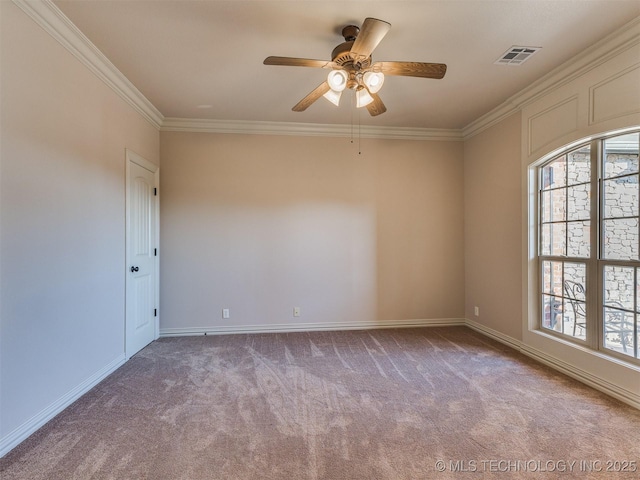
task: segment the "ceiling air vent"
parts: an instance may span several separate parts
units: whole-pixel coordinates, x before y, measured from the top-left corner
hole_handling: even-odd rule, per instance
[[[503,54],[498,60],[494,62],[496,64],[517,66],[523,63],[543,47],[531,47],[513,46]]]

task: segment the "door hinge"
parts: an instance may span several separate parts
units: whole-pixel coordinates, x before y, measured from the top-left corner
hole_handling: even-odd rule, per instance
[[[154,256],[157,256],[157,248],[154,248]]]
[[[157,317],[157,309],[154,309],[154,317]]]
[[[154,187],[154,196],[157,196],[157,188]]]

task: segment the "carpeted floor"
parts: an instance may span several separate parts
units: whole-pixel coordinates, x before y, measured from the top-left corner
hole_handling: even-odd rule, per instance
[[[165,338],[153,343],[0,461],[1,480],[142,479],[257,479],[292,480],[315,479],[347,480],[461,478],[640,478],[640,412],[541,365],[465,327]]]

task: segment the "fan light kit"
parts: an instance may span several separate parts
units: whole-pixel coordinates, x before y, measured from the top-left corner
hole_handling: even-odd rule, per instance
[[[385,75],[406,76],[439,79],[443,78],[447,69],[446,64],[434,63],[387,61],[373,63],[371,54],[392,26],[387,22],[373,18],[366,18],[361,28],[351,25],[344,27],[342,33],[345,41],[333,50],[331,61],[307,59],[303,58],[269,56],[264,61],[264,65],[298,66],[330,69],[327,79],[293,107],[293,111],[300,112],[305,110],[319,98],[323,96],[338,107],[343,90],[347,88],[355,91],[357,109],[365,106],[373,117],[385,112],[386,108],[378,94],[385,81]]]
[[[343,70],[332,70],[328,75],[327,80],[330,86],[333,91],[339,92],[343,91],[346,87],[348,78],[348,74]]]

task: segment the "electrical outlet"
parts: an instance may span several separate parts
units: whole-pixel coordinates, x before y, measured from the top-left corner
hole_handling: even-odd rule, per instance
[[[230,317],[230,310],[225,308],[225,309],[222,310],[222,318],[225,319],[229,319]]]
[[[475,316],[479,316],[479,308],[480,307],[476,306],[474,308],[474,314]]]
[[[301,313],[300,307],[294,307],[293,310],[293,316],[295,317],[299,317]]]

